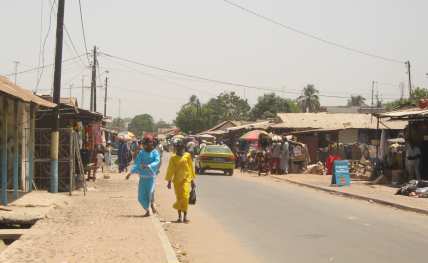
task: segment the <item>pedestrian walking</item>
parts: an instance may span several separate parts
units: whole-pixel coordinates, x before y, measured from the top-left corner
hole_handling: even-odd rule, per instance
[[[176,201],[172,207],[178,211],[178,216],[177,223],[185,222],[183,223],[189,223],[188,216],[188,207],[190,195],[191,190],[195,188],[195,184],[194,179],[196,175],[195,174],[193,167],[192,157],[190,153],[185,152],[185,147],[184,143],[181,139],[177,139],[173,142],[175,149],[175,154],[170,158],[168,166],[166,178],[165,178],[168,182],[167,186],[170,190],[173,182],[176,197]]]
[[[124,172],[127,168],[129,161],[130,153],[126,142],[124,139],[120,139],[119,144],[118,155],[119,169],[119,173],[120,173]]]
[[[108,171],[111,171],[112,161],[112,146],[110,141],[108,142],[107,142],[105,151],[104,155],[105,165]]]
[[[127,180],[133,174],[139,174],[138,199],[139,203],[142,205],[146,212],[144,215],[146,217],[151,215],[150,208],[151,208],[153,213],[157,213],[154,203],[154,199],[155,183],[156,177],[160,162],[160,156],[158,152],[154,147],[154,140],[151,135],[147,135],[142,139],[143,146],[143,150],[140,151],[137,156],[133,167],[126,177]]]
[[[98,150],[98,152],[96,156],[96,170],[101,169],[101,172],[104,172],[104,158],[105,158],[103,153],[102,150]]]

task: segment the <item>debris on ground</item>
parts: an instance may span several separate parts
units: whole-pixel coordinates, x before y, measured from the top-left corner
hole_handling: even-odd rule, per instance
[[[367,160],[361,160],[359,161],[352,161],[350,167],[350,172],[351,178],[364,179],[369,179],[373,172],[373,166],[371,162]]]
[[[322,162],[318,162],[318,163],[310,165],[309,164],[304,172],[304,174],[317,174],[322,175],[324,171],[324,166]]]
[[[422,180],[410,180],[410,181],[402,186],[396,193],[396,195],[402,195],[420,198],[428,198],[428,181]]]

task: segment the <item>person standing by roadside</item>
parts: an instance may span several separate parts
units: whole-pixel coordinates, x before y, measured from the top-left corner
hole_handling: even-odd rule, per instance
[[[284,136],[283,138],[283,142],[281,146],[280,161],[281,172],[285,174],[288,174],[289,166],[290,153],[289,152],[289,143],[287,137]]]
[[[151,215],[150,208],[151,208],[153,213],[157,212],[154,205],[154,201],[155,181],[160,161],[160,156],[158,152],[154,147],[154,140],[151,135],[147,135],[142,139],[143,148],[136,157],[133,168],[131,169],[130,173],[127,174],[126,179],[128,179],[133,174],[140,174],[138,192],[138,202],[142,205],[146,212],[144,215],[146,217]]]
[[[188,208],[190,193],[195,186],[194,178],[196,177],[193,167],[192,157],[190,153],[185,152],[185,147],[184,143],[181,139],[177,139],[173,142],[175,149],[175,154],[170,158],[166,176],[165,178],[168,182],[167,186],[170,190],[173,182],[176,197],[176,201],[172,207],[178,211],[178,216],[177,223],[185,222],[183,223],[189,223],[188,216]]]
[[[420,163],[421,155],[421,151],[419,147],[415,144],[413,140],[409,140],[409,142],[406,149],[406,161],[405,159],[406,165],[406,169],[410,180],[411,179],[421,180]]]

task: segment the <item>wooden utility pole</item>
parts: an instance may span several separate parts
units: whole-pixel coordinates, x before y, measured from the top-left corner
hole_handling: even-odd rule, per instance
[[[412,88],[411,77],[411,68],[410,61],[407,61],[406,64],[408,76],[409,93],[409,98],[410,100],[413,96]]]
[[[64,14],[65,4],[65,0],[59,0],[58,3],[57,21],[56,36],[55,64],[54,74],[53,93],[53,102],[58,105],[54,109],[52,117],[51,142],[51,169],[50,188],[50,192],[54,193],[58,192],[58,163],[59,141],[60,112],[59,109],[60,102],[61,80],[62,62],[63,40]]]
[[[92,76],[91,74],[91,103],[90,110],[94,112],[98,111],[97,110],[97,108],[96,101],[97,101],[96,94],[96,73],[97,55],[97,51],[96,46],[94,46],[93,53]]]
[[[373,113],[374,101],[374,89],[375,81],[372,81],[372,85],[371,96],[371,103],[372,111]]]
[[[84,75],[82,75],[82,80],[81,78],[82,83],[81,92],[81,108],[84,109],[84,88],[85,90],[84,83]]]
[[[108,116],[107,115],[107,104],[108,88],[108,76],[106,76],[105,81],[105,87],[104,102],[104,117]]]
[[[14,69],[14,83],[16,86],[17,82],[18,68],[18,66],[20,62],[18,61],[14,61],[15,66]]]

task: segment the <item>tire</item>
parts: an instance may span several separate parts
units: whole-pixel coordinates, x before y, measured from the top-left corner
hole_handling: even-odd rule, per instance
[[[231,169],[227,171],[227,173],[229,176],[233,176],[234,171],[235,170]]]

